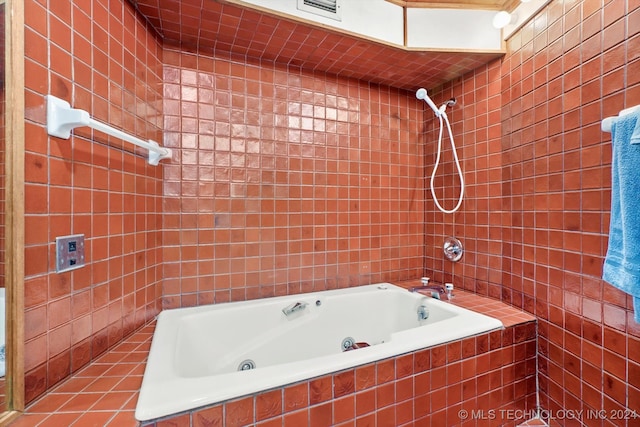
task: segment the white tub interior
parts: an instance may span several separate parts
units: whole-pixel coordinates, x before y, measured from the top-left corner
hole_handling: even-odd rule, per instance
[[[421,295],[390,284],[378,284],[344,289],[164,311],[159,316],[136,410],[136,418],[141,421],[152,419],[334,372],[504,327],[499,320]],[[370,346],[345,352],[340,345],[346,336]],[[304,309],[287,316],[281,309],[296,302],[307,303]],[[256,369],[238,371],[239,366],[248,359],[255,363]],[[420,320],[417,311],[420,306],[427,307],[429,319]]]

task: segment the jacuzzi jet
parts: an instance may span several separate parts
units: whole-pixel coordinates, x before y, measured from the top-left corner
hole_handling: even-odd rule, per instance
[[[346,351],[352,349],[353,345],[355,344],[355,340],[351,337],[347,337],[342,340],[342,342],[341,347],[343,351]]]
[[[256,366],[256,365],[254,361],[250,359],[246,359],[240,363],[238,367],[238,371],[242,371],[254,369]]]
[[[343,352],[371,346],[368,343],[364,342],[355,342],[355,340],[351,337],[346,337],[342,342],[342,348]]]

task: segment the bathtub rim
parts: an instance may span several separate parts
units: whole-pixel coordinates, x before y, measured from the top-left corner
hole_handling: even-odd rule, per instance
[[[210,310],[228,308],[230,303],[239,306],[257,304],[265,301],[260,299],[165,310],[159,314],[135,411],[135,418],[141,422],[147,422],[175,414],[242,398],[272,389],[283,388],[296,383],[334,374],[386,359],[398,357],[432,347],[504,329],[500,320],[465,308],[434,299],[427,300],[432,304],[445,304],[445,308],[465,315],[448,320],[450,328],[438,328],[456,332],[447,339],[442,339],[443,333],[437,333],[425,338],[416,346],[411,336],[416,334],[415,328],[393,334],[395,340],[349,352],[317,357],[289,363],[268,366],[253,370],[198,377],[183,377],[162,368],[166,366],[168,356],[158,349],[162,346],[170,346],[177,333],[178,325],[174,318]],[[405,288],[388,283],[377,284],[331,290],[281,296],[267,298],[271,301],[286,301],[309,297],[315,294],[369,292],[378,289],[400,292],[408,292]],[[182,400],[176,399],[176,390],[188,390],[189,400],[185,403],[185,393],[180,393]],[[225,380],[231,380],[221,389],[216,389],[211,381],[221,384]],[[244,381],[232,381],[239,374],[245,376]],[[317,363],[321,360],[325,362],[320,370]],[[397,339],[398,335],[404,336],[404,340]],[[468,321],[470,317],[479,321]]]

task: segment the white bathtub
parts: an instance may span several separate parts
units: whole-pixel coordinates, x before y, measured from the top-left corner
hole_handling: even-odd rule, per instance
[[[145,421],[277,387],[504,327],[499,320],[477,313],[385,283],[344,289],[164,311],[159,315],[135,413],[136,420]],[[344,352],[341,345],[345,337],[351,337],[356,342],[365,342],[371,346]],[[298,302],[307,303],[306,307],[287,316],[282,309]],[[249,359],[255,362],[255,369],[238,371],[240,364]],[[425,305],[429,313],[428,320],[419,320],[418,308]]]

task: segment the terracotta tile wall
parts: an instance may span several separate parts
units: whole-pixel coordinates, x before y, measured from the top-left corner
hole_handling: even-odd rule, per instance
[[[536,404],[536,339],[536,327],[533,321],[494,332],[392,358],[287,386],[162,419],[145,425],[151,427],[218,425],[235,426],[245,425],[268,426],[350,426],[373,425],[381,427],[446,425],[477,426],[501,425],[514,427],[534,415]]]
[[[452,214],[444,214],[437,209],[430,188],[430,181],[436,162],[439,133],[439,122],[430,109],[425,110],[425,154],[426,162],[425,243],[426,251],[425,262],[427,274],[439,282],[453,281],[455,286],[461,286],[496,297],[500,296],[501,273],[503,260],[502,219],[509,211],[504,205],[501,197],[502,185],[502,173],[500,132],[501,126],[500,61],[494,61],[431,92],[438,106],[452,98],[456,98],[456,104],[446,110],[452,127],[456,149],[464,176],[464,197],[460,209]],[[442,153],[434,181],[435,192],[441,206],[447,210],[453,209],[459,200],[460,182],[447,129],[445,124],[441,145]],[[465,252],[463,257],[457,264],[444,259],[443,252],[444,239],[448,236],[454,236],[462,241]]]
[[[162,167],[149,167],[144,158],[130,153],[132,146],[123,147],[121,142],[85,128],[77,130],[70,140],[47,137],[44,95],[52,94],[90,112],[93,117],[141,137],[162,141],[162,53],[159,42],[128,2],[110,0],[45,2],[32,0],[25,2],[26,151],[25,222],[25,339],[26,399],[30,401],[96,357],[158,312],[161,274],[161,215]],[[72,272],[56,275],[54,265],[54,237],[78,233],[85,234],[87,267]]]
[[[466,200],[462,212],[449,219],[429,214],[431,201],[427,200],[428,229],[438,239],[454,230],[467,243],[469,259],[455,266],[442,261],[439,252],[432,262],[427,253],[427,267],[433,265],[435,277],[453,277],[454,282],[479,293],[494,296],[536,315],[539,322],[539,384],[542,407],[551,410],[604,410],[608,418],[581,419],[587,425],[635,425],[637,419],[613,419],[614,411],[628,409],[640,414],[640,326],[632,320],[632,299],[600,280],[607,243],[610,206],[610,134],[600,132],[600,119],[640,103],[640,4],[636,1],[553,1],[507,43],[508,53],[496,74],[492,74],[486,84],[500,86],[500,117],[491,117],[485,138],[482,118],[471,114],[485,111],[496,91],[489,89],[488,95],[465,89],[477,85],[482,68],[440,89],[439,99],[463,93],[462,115],[458,129],[462,136],[466,176],[476,184],[475,195]],[[552,424],[566,425],[567,419],[555,419]],[[475,138],[475,145],[465,145],[468,137]],[[469,230],[482,231],[478,240]],[[488,129],[500,126],[499,136]]]
[[[176,160],[165,168],[163,208],[164,245],[164,308],[245,299],[419,277],[423,269],[423,221],[424,179],[422,129],[422,106],[403,91],[364,82],[231,57],[189,53],[167,48],[164,53],[164,101],[166,144],[176,148]]]

